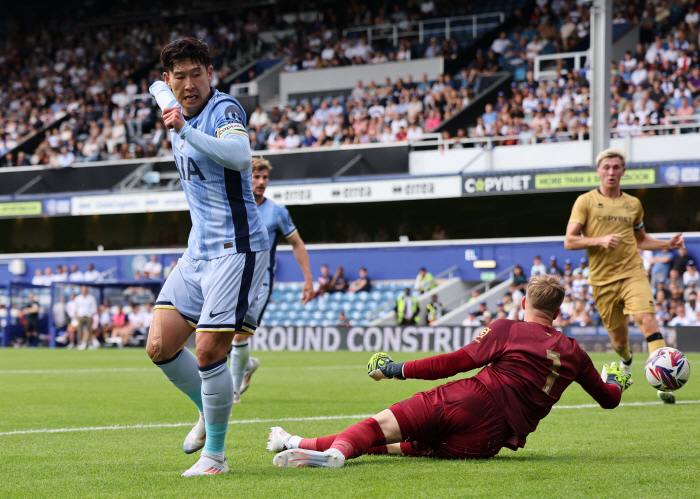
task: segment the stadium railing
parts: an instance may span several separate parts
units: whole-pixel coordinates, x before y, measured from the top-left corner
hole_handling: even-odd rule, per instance
[[[461,36],[470,35],[474,40],[486,31],[499,26],[505,22],[505,12],[500,11],[488,13],[462,16],[429,19],[418,21],[409,21],[401,23],[389,23],[364,27],[350,28],[343,30],[343,36],[366,36],[370,46],[374,41],[385,40],[391,40],[394,47],[398,45],[400,39],[417,37],[420,44],[424,43],[426,38],[437,37],[448,39],[454,36]]]

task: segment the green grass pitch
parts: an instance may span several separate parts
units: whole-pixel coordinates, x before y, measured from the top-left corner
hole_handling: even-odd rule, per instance
[[[634,386],[623,395],[623,404],[644,403],[623,406],[611,411],[582,406],[594,402],[577,384],[572,385],[535,433],[531,434],[526,447],[516,452],[505,449],[494,459],[481,461],[446,461],[368,455],[348,462],[343,469],[277,469],[272,464],[272,454],[264,450],[269,427],[278,424],[293,433],[308,437],[337,433],[366,415],[371,415],[438,382],[388,380],[376,383],[365,374],[369,353],[265,352],[254,353],[263,362],[241,404],[234,407],[227,442],[227,457],[231,472],[222,476],[185,478],[179,475],[198,459],[181,452],[182,441],[196,419],[196,408],[153,366],[142,349],[84,351],[0,349],[0,498],[39,498],[250,497],[403,497],[586,497],[700,497],[700,373],[693,372],[689,384],[676,394],[683,403],[671,406],[656,404],[655,392],[644,379],[641,354],[633,367]],[[596,366],[616,360],[612,354],[593,354]],[[693,371],[700,369],[700,354],[688,355]],[[416,359],[423,354],[394,354],[396,360]],[[69,429],[76,431],[30,433],[26,430]]]

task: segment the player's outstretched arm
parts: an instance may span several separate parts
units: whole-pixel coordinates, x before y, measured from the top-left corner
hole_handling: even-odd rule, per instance
[[[446,378],[480,367],[464,348],[451,353],[438,355],[414,361],[395,363],[388,354],[381,352],[374,355],[368,363],[368,374],[377,381],[390,378],[397,379],[415,379],[434,380]]]
[[[609,365],[605,364],[601,372],[601,378],[604,383],[611,385],[617,385],[621,390],[622,393],[633,384],[631,374],[623,375],[622,369],[614,362]]]
[[[287,238],[292,246],[295,258],[304,276],[304,283],[302,291],[302,299],[305,304],[313,297],[313,280],[310,268],[309,257],[305,245],[298,232],[295,232]]]
[[[661,240],[653,237],[646,233],[643,227],[640,229],[635,231],[635,240],[636,238],[638,248],[644,250],[657,251],[667,249],[669,250],[678,249],[684,246],[684,239],[681,233],[677,233],[668,240]]]

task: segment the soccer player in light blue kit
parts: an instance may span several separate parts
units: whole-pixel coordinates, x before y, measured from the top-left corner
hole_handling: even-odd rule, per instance
[[[277,204],[264,196],[269,179],[269,173],[272,167],[269,161],[260,157],[252,159],[252,171],[253,193],[264,224],[267,229],[270,242],[270,263],[261,290],[255,301],[251,306],[249,313],[257,318],[259,324],[266,308],[272,291],[276,266],[275,253],[277,245],[281,237],[285,237],[291,245],[295,257],[304,276],[304,284],[302,290],[302,302],[307,303],[313,296],[313,280],[310,269],[308,254],[303,241],[293,223],[286,207]],[[249,355],[248,335],[236,333],[233,342],[231,368],[234,386],[234,403],[240,402],[240,395],[247,390],[252,376],[259,366],[259,360]]]
[[[161,108],[163,121],[171,131],[175,161],[190,210],[192,225],[187,249],[168,278],[157,300],[147,343],[147,354],[172,383],[193,401],[200,413],[199,421],[184,440],[183,449],[188,454],[203,448],[200,460],[182,476],[212,475],[229,471],[224,455],[226,434],[233,401],[233,384],[226,357],[236,332],[254,333],[257,319],[249,313],[249,307],[259,293],[269,261],[269,241],[252,193],[251,158],[249,139],[245,129],[245,113],[235,99],[210,87],[213,70],[207,45],[199,40],[189,38],[173,41],[161,53],[165,82],[155,82],[149,89]],[[196,357],[184,346],[193,331],[196,331]]]

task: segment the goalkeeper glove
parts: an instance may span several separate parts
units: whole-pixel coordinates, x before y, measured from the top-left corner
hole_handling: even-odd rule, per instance
[[[405,380],[402,372],[404,363],[405,362],[395,363],[388,354],[381,352],[374,354],[368,363],[368,375],[377,381],[384,379],[396,379]]]
[[[633,384],[633,380],[631,378],[631,374],[623,375],[621,368],[614,362],[609,365],[605,364],[601,373],[601,377],[604,382],[608,384],[614,384],[620,387],[621,391],[623,392]]]

